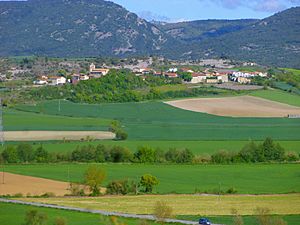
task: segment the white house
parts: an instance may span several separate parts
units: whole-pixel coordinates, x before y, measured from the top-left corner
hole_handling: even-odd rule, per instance
[[[37,85],[44,85],[48,84],[48,77],[46,76],[42,76],[40,77],[36,80],[32,83],[34,84]]]
[[[50,84],[53,85],[64,85],[66,82],[67,81],[65,77],[61,76],[51,76],[53,77],[49,77],[49,79],[48,79]]]
[[[171,73],[177,73],[178,72],[178,68],[169,68],[168,72]]]
[[[99,76],[103,76],[107,75],[110,70],[111,69],[101,68],[96,68],[95,64],[92,63],[90,66],[90,67],[89,71],[91,75]]]
[[[189,82],[193,84],[199,83],[203,83],[205,82],[207,77],[206,76],[204,73],[193,73],[192,76],[192,80]]]

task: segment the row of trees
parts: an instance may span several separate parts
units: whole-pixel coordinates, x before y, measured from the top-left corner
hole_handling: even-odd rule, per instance
[[[188,149],[181,149],[171,148],[167,151],[164,151],[158,148],[146,147],[139,147],[134,153],[125,147],[119,146],[110,147],[100,144],[96,146],[92,145],[77,146],[76,149],[71,152],[65,153],[50,153],[44,149],[42,145],[35,149],[31,144],[23,143],[16,146],[7,146],[0,155],[0,160],[6,163],[34,163],[79,162],[93,162],[102,163],[106,162],[119,163],[123,162],[142,163],[176,163],[180,164],[201,163],[214,163],[218,164],[237,163],[248,163],[271,162],[294,161],[299,160],[299,155],[292,152],[286,152],[284,148],[274,142],[271,138],[267,138],[262,144],[256,144],[254,141],[247,144],[238,152],[220,151],[211,155],[196,155]]]

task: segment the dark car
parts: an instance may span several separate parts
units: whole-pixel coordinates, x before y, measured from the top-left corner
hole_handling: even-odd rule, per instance
[[[211,225],[210,219],[209,221],[207,218],[202,218],[199,220],[199,224],[204,225]]]

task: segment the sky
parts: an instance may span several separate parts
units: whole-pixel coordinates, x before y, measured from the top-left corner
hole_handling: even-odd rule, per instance
[[[121,5],[130,11],[136,13],[141,17],[150,21],[153,20],[171,22],[175,22],[206,19],[233,19],[256,18],[261,19],[272,15],[275,13],[294,6],[300,6],[300,0],[109,0]],[[0,0],[1,1],[10,1],[8,0]]]
[[[148,20],[156,20],[174,22],[190,20],[211,19],[230,19],[253,18],[264,18],[272,15],[275,13],[294,6],[300,6],[300,0],[112,0],[112,1],[121,5],[133,12]]]

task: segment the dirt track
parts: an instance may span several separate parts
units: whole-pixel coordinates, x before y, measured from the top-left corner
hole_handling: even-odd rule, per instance
[[[114,139],[115,135],[114,134],[110,132],[100,131],[5,131],[4,133],[4,137],[6,141],[37,141],[58,140],[64,140],[62,139],[71,140],[76,140],[85,139],[88,137],[90,138],[99,140]]]
[[[3,184],[2,182],[3,174],[1,171],[0,176],[0,195],[6,195],[8,194],[13,195],[18,193],[22,193],[24,196],[29,195],[40,195],[44,194],[48,192],[54,193],[57,196],[63,196],[66,194],[70,194],[70,191],[68,191],[69,185],[67,182],[63,182],[46,179],[33,177],[29,176],[18,175],[9,173],[5,173],[4,178],[5,183]]]
[[[290,114],[295,115],[300,115],[300,108],[260,98],[249,96],[240,96],[238,97],[212,98],[207,98],[189,99],[181,100],[166,102],[167,104],[183,109],[197,112],[201,112],[220,116],[243,117],[286,117]]]

